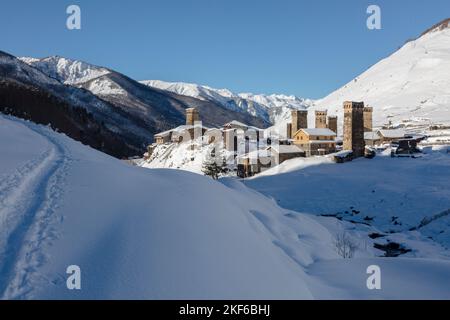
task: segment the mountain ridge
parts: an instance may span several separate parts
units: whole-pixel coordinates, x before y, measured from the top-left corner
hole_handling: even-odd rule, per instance
[[[169,92],[150,88],[114,70],[56,56],[41,59],[29,58],[19,58],[4,52],[0,57],[0,111],[42,124],[50,124],[53,128],[65,133],[74,139],[89,145],[94,148],[119,158],[140,155],[152,141],[154,134],[185,123],[185,108],[198,107],[206,126],[219,126],[234,119],[264,128],[269,124],[263,120],[241,112],[233,112],[215,103],[182,96]]]
[[[433,124],[450,123],[450,83],[448,76],[450,72],[450,30],[448,26],[449,18],[430,28],[415,40],[409,41],[392,54],[381,60],[343,86],[334,91],[322,99],[316,100],[311,110],[326,109],[333,115],[339,115],[341,129],[343,117],[342,104],[345,100],[363,101],[374,108],[374,123],[377,127],[391,123],[395,126],[429,126]],[[309,122],[313,123],[313,115],[310,115]]]

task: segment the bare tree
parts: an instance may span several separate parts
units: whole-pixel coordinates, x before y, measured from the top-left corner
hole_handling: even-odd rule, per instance
[[[346,232],[342,232],[338,234],[337,234],[334,242],[336,250],[339,255],[345,259],[350,259],[354,257],[354,252],[358,249],[358,245]]]

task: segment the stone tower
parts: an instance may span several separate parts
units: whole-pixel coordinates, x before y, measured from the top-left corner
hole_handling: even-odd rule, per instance
[[[354,156],[359,157],[364,156],[365,147],[364,134],[364,102],[357,102],[346,101],[344,104],[344,131],[343,150],[353,150]]]
[[[291,139],[292,137],[292,123],[287,123],[286,134],[287,139]]]
[[[195,108],[189,108],[187,109],[186,110],[186,125],[194,125],[196,121],[200,121],[199,113],[197,109]]]
[[[293,137],[298,130],[307,128],[308,126],[307,115],[308,117],[308,111],[306,110],[292,110],[291,113],[292,120],[291,133],[291,137]]]
[[[336,116],[329,116],[328,119],[328,127],[329,129],[337,134],[338,133],[337,130],[338,130],[337,128],[338,124],[337,126],[338,117]]]
[[[364,131],[367,132],[372,132],[373,128],[373,108],[368,106],[364,107]]]
[[[318,128],[327,128],[327,111],[315,111],[315,127]]]

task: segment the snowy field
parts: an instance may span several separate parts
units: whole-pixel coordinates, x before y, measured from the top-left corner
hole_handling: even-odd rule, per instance
[[[346,165],[317,164],[284,174],[255,178],[244,183],[230,177],[218,183],[206,177],[178,170],[150,169],[134,167],[105,155],[46,128],[12,118],[0,116],[0,146],[3,151],[0,169],[0,297],[4,299],[258,299],[368,299],[429,298],[450,299],[450,263],[445,256],[446,250],[434,241],[427,242],[421,235],[407,236],[431,251],[428,257],[420,249],[421,259],[411,255],[398,258],[380,258],[383,252],[374,248],[366,236],[370,226],[354,228],[351,222],[330,217],[321,217],[314,214],[331,211],[325,200],[314,204],[312,196],[331,196],[336,207],[352,204],[366,214],[374,215],[390,206],[379,204],[367,194],[362,181],[346,187],[346,179],[330,178],[328,172],[339,171],[341,177],[348,170],[364,173],[372,187],[389,204],[404,191],[416,192],[404,201],[405,211],[396,213],[405,228],[421,221],[420,209],[424,210],[423,216],[433,215],[448,206],[448,189],[445,185],[445,170],[449,169],[446,155],[434,155],[417,160],[379,158],[371,161],[363,160]],[[335,237],[345,230],[359,243],[354,259],[343,259],[336,252]],[[82,290],[72,291],[66,288],[66,267],[77,264],[82,269]],[[366,268],[373,264],[380,265],[382,272],[382,290],[368,290]],[[395,172],[401,164],[421,176],[419,181]],[[314,173],[318,173],[329,181],[320,194]],[[381,213],[377,227],[384,228],[392,212]],[[376,167],[388,165],[385,174],[375,181]],[[347,189],[353,192],[347,197],[337,196]],[[423,192],[422,200],[417,195],[418,187]],[[270,198],[253,189],[259,189]]]
[[[418,257],[439,257],[448,255],[446,248],[450,248],[450,154],[446,152],[447,148],[437,148],[433,150],[431,146],[421,158],[392,158],[382,153],[372,160],[362,159],[339,165],[326,158],[294,159],[286,162],[260,175],[245,181],[246,185],[272,198],[281,206],[288,209],[320,216],[333,216],[344,221],[351,222],[353,228],[364,230],[367,234],[378,233],[387,235],[376,240],[402,241],[412,250],[405,256]],[[433,221],[425,226],[419,228],[424,219]]]

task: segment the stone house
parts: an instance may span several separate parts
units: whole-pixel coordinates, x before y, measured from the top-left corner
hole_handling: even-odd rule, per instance
[[[364,138],[366,146],[373,146],[377,145],[381,143],[381,139],[380,135],[376,132],[365,132],[364,134]]]
[[[272,167],[282,163],[288,160],[300,157],[305,157],[306,155],[305,151],[297,145],[278,145],[276,146],[270,146],[264,149],[251,152],[237,158],[238,166],[238,176],[242,178],[250,177]]]
[[[178,127],[156,134],[154,136],[155,143],[159,145],[167,143],[180,143],[187,140],[191,140],[196,137],[203,136],[208,129],[209,128],[205,127],[198,123],[200,119],[197,109],[193,108],[188,108],[190,109],[186,109],[186,125],[182,125]]]
[[[173,129],[172,129],[154,135],[154,137],[155,143],[159,145],[171,142],[172,138]]]
[[[404,130],[400,129],[382,129],[377,132],[377,133],[380,137],[381,143],[391,143],[392,141],[401,139],[405,138],[406,133]]]
[[[232,121],[223,125],[223,139],[225,148],[227,151],[236,152],[239,150],[243,151],[243,153],[248,153],[249,150],[258,149],[260,146],[260,141],[264,139],[264,130],[260,129],[256,127],[250,126],[237,121]]]
[[[327,128],[313,128],[308,129],[301,129],[295,133],[292,139],[294,144],[304,150],[306,156],[325,155],[336,151],[336,133],[331,130]]]

